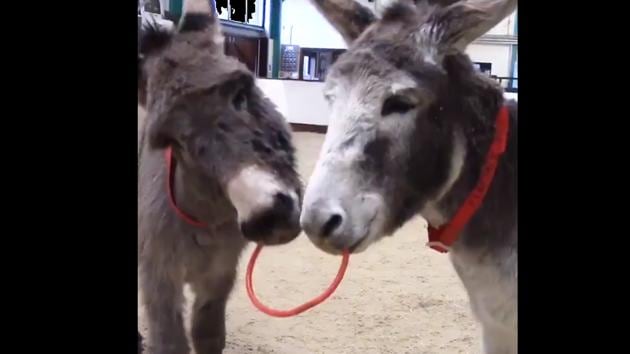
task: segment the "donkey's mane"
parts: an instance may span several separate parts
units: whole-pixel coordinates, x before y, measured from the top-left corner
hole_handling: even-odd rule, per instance
[[[443,103],[450,106],[455,116],[460,122],[468,141],[468,150],[481,156],[485,156],[485,152],[493,139],[496,114],[505,100],[502,87],[494,80],[475,70],[469,57],[464,53],[456,53],[445,56],[443,63],[444,69],[448,72],[451,84],[449,85],[450,99]]]
[[[173,33],[169,30],[159,26],[157,22],[153,20],[142,24],[139,42],[138,67],[139,97],[139,101],[142,102],[146,97],[146,92],[143,88],[146,83],[146,78],[143,72],[143,63],[146,57],[156,54],[165,48],[171,41]],[[143,125],[139,142],[138,155],[138,168],[139,168],[146,135],[146,129],[147,123],[145,118],[141,124]]]
[[[172,38],[172,34],[171,30],[159,26],[155,20],[142,25],[139,43],[139,54],[142,56],[148,56],[156,53],[164,49],[170,42]]]

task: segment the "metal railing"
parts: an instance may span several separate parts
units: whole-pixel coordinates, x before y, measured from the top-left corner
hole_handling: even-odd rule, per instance
[[[490,77],[498,81],[499,83],[504,89],[507,92],[517,93],[518,91],[518,82],[517,84],[518,78],[516,77],[502,77],[494,76],[494,75]]]

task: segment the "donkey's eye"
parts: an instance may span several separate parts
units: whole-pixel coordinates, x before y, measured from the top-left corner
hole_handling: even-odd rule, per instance
[[[381,114],[382,116],[386,116],[394,113],[403,114],[415,108],[417,105],[408,98],[404,96],[398,95],[394,95],[387,98],[383,104]]]
[[[246,100],[247,99],[246,94],[244,90],[241,90],[234,96],[233,101],[233,106],[234,106],[236,110],[242,110],[245,108]]]

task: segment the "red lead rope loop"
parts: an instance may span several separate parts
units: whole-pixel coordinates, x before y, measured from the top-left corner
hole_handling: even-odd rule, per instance
[[[253,304],[261,311],[271,316],[280,317],[290,317],[300,314],[321,303],[331,296],[339,285],[346,271],[349,259],[349,251],[344,251],[341,265],[337,274],[332,284],[321,295],[306,303],[293,309],[287,310],[277,310],[269,308],[262,304],[256,296],[253,289],[252,278],[253,269],[257,258],[263,246],[259,244],[252,254],[247,268],[246,279],[246,286],[248,295]],[[196,227],[203,228],[207,227],[207,225],[182,211],[176,204],[174,192],[174,164],[172,147],[168,146],[165,150],[165,158],[167,170],[166,187],[168,195],[169,204],[174,211],[182,220],[191,225]]]
[[[253,252],[247,267],[246,278],[246,285],[247,293],[253,305],[265,314],[276,317],[291,317],[302,313],[320,304],[333,294],[343,278],[349,262],[349,253],[347,250],[343,252],[342,262],[338,272],[332,284],[319,296],[299,306],[289,310],[278,310],[270,308],[261,303],[254,292],[252,277],[254,267],[258,256],[263,246],[259,244]]]

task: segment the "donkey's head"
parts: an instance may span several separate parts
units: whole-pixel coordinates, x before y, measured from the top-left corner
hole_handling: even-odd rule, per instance
[[[139,102],[147,108],[148,147],[155,149],[172,147],[175,160],[188,177],[185,188],[195,191],[195,198],[204,198],[213,205],[220,203],[233,206],[244,236],[252,240],[269,244],[288,242],[298,235],[301,198],[301,184],[295,170],[294,153],[288,126],[282,117],[256,86],[254,78],[247,68],[237,60],[224,54],[224,40],[219,23],[207,0],[185,0],[183,16],[176,31],[166,31],[149,27],[141,40],[139,63]]]
[[[489,117],[490,127],[502,98],[500,87],[476,73],[470,59],[462,52],[469,43],[486,32],[515,10],[516,0],[474,0],[464,1],[442,0],[403,0],[390,6],[378,20],[370,10],[350,0],[313,0],[314,4],[339,31],[350,47],[329,70],[324,91],[332,112],[323,148],[305,194],[301,224],[312,241],[325,251],[336,253],[345,248],[360,252],[376,240],[394,231],[418,212],[430,219],[431,209],[449,190],[458,178],[470,147],[481,148],[491,140],[492,132],[483,132]],[[468,139],[473,133],[478,141]]]

